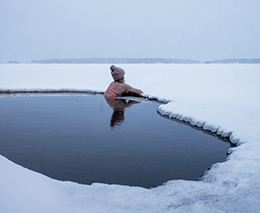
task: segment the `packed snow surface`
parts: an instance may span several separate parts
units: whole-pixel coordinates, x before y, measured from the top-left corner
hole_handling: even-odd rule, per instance
[[[231,141],[240,146],[230,149],[231,154],[225,162],[214,164],[201,181],[172,180],[161,186],[152,189],[95,183],[91,185],[82,185],[70,182],[57,181],[22,167],[0,156],[0,207],[1,213],[20,212],[172,212],[260,212],[260,133],[259,129],[260,107],[260,65],[230,64],[226,65],[216,64],[177,65],[149,64],[125,64],[120,66],[126,70],[126,82],[144,91],[144,95],[170,101],[168,104],[159,106],[160,113],[185,121],[223,136],[229,136]],[[32,91],[55,90],[81,90],[105,91],[107,86],[112,80],[109,69],[109,65],[58,65],[22,64],[18,65],[0,64],[0,91],[10,91],[28,90]]]

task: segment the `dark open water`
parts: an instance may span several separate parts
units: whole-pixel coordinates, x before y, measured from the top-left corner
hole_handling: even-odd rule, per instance
[[[156,111],[160,103],[138,99],[142,102],[120,100],[112,101],[110,106],[102,95],[42,95],[12,96],[0,96],[0,154],[14,162],[32,170],[39,172],[55,179],[72,181],[85,184],[90,184],[94,182],[140,186],[148,188],[160,185],[169,180],[177,179],[196,180],[214,163],[224,161],[230,144],[216,137],[195,129],[189,126],[160,116]]]

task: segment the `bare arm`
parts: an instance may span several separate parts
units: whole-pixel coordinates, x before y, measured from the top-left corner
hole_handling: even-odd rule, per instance
[[[143,94],[143,91],[139,89],[134,88],[127,84],[124,85],[125,92],[130,92],[140,95],[142,92]]]

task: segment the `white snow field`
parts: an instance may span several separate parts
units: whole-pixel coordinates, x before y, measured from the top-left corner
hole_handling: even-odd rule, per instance
[[[121,65],[115,64],[125,69],[127,83],[143,90],[146,95],[172,101],[159,107],[160,113],[186,121],[223,136],[230,136],[231,141],[241,145],[230,149],[231,154],[225,162],[214,164],[200,181],[173,180],[155,188],[149,189],[134,187],[96,183],[89,185],[81,185],[76,183],[58,181],[22,167],[0,156],[0,213],[21,212],[75,212],[179,212],[260,212],[260,121],[260,65],[232,64],[174,64],[125,64]],[[112,79],[110,73],[108,64],[99,65],[45,64],[0,64],[0,91],[13,90],[58,90],[63,89],[104,91]]]

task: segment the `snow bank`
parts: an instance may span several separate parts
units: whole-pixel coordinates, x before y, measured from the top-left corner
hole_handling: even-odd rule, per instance
[[[57,181],[21,167],[0,156],[0,167],[1,171],[0,182],[0,206],[1,212],[150,212],[259,212],[258,204],[260,200],[260,134],[259,130],[260,106],[259,92],[260,88],[260,65],[243,65],[239,64],[217,65],[202,65],[198,64],[194,65],[164,65],[160,64],[148,65],[121,65],[126,71],[126,81],[132,85],[143,90],[147,96],[161,99],[172,100],[167,105],[161,105],[158,109],[160,113],[185,121],[223,136],[229,136],[232,142],[241,145],[231,149],[231,154],[226,162],[216,164],[206,173],[201,181],[194,181],[174,180],[156,188],[150,189],[135,187],[102,184],[82,185],[74,183]],[[8,90],[19,91],[26,89],[34,91],[43,90],[104,91],[111,80],[109,69],[109,65],[44,65],[34,64],[10,65],[0,64],[0,91]]]

